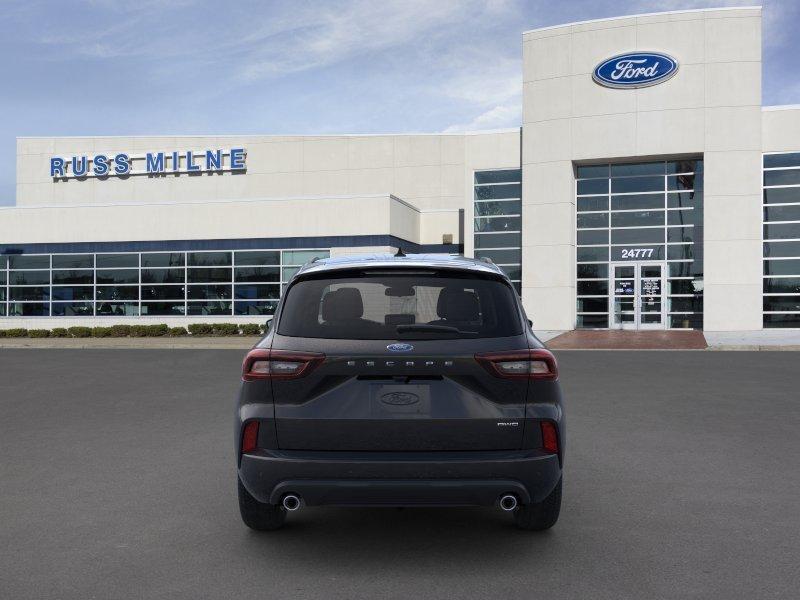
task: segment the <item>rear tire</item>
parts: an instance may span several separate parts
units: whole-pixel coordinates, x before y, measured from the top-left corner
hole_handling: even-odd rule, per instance
[[[246,489],[239,478],[238,481],[238,492],[239,506],[242,520],[249,528],[259,531],[267,531],[279,529],[283,525],[286,518],[286,511],[282,506],[262,503],[255,499]]]
[[[516,524],[521,529],[536,531],[540,531],[548,529],[554,525],[558,519],[560,511],[562,492],[562,479],[559,480],[554,489],[542,502],[522,505],[515,511],[514,516]]]

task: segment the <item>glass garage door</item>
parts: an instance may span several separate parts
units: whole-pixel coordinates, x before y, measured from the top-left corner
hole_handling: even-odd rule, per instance
[[[633,163],[582,165],[576,167],[577,328],[637,327],[703,328],[703,160],[676,160]],[[655,283],[647,290],[639,290],[642,267],[655,264],[662,265],[662,287],[644,307],[629,300],[621,314],[614,287],[615,275],[611,266],[634,265],[632,295],[648,298],[647,291],[655,292]],[[652,308],[660,317],[643,314]]]

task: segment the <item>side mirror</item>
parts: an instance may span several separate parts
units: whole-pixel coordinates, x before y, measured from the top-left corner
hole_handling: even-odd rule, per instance
[[[265,321],[264,328],[264,332],[265,334],[269,332],[273,318],[274,317],[270,317]]]
[[[531,319],[527,319],[527,322],[530,328],[533,329],[533,321]]]

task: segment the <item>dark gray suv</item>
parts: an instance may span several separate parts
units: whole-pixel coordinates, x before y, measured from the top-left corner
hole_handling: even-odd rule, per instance
[[[556,360],[532,332],[518,296],[505,274],[492,263],[442,255],[376,255],[318,260],[303,267],[289,283],[265,338],[245,356],[235,427],[240,511],[245,524],[256,530],[272,530],[282,525],[288,513],[306,506],[496,506],[512,514],[520,528],[544,530],[556,523],[560,511],[565,428]]]

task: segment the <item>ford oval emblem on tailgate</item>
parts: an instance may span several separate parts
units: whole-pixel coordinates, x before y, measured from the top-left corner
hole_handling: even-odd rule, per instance
[[[395,343],[387,346],[387,350],[394,352],[409,352],[413,350],[414,346],[409,344],[403,343]]]
[[[407,392],[393,392],[381,395],[381,402],[392,405],[410,405],[418,402],[420,397],[415,394]]]

